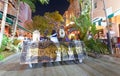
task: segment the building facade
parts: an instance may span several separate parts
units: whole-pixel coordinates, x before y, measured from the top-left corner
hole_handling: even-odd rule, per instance
[[[95,24],[99,26],[103,26],[103,30],[106,35],[107,30],[106,27],[107,26],[106,19],[105,10],[107,10],[106,11],[107,17],[109,21],[108,25],[109,24],[113,27],[111,29],[115,32],[115,36],[118,36],[116,37],[120,36],[120,21],[119,23],[120,17],[120,3],[119,5],[120,0],[114,0],[116,1],[112,0],[104,0],[104,3],[103,1],[103,0],[93,0],[92,3],[93,7],[92,8],[92,14],[93,12],[92,17],[94,23],[95,21]],[[104,8],[104,5],[105,3],[106,9]]]
[[[7,36],[9,36],[10,32],[10,28],[13,26],[9,26],[13,24],[13,21],[15,17],[16,13],[16,5],[15,7],[16,1],[14,0],[8,0],[8,5],[7,16],[6,21],[7,19],[5,26],[5,31],[4,31]],[[1,22],[4,8],[5,1],[4,0],[0,0],[0,28],[1,26]]]
[[[63,16],[65,20],[65,25],[68,26],[72,21],[72,19],[74,16],[77,17],[80,15],[80,8],[78,0],[70,0],[70,7],[69,5],[67,12],[66,10]]]
[[[19,32],[20,32],[24,33],[25,29],[24,30],[25,22],[31,22],[32,21],[31,16],[32,16],[32,12],[28,4],[21,2],[20,3],[20,7],[18,19],[19,19],[18,26],[20,28]],[[7,27],[5,29],[5,33],[9,33],[9,31],[8,26],[9,28],[13,27],[14,28],[16,16],[17,16],[17,3],[18,5],[17,0],[8,0],[8,6],[7,15],[7,19],[9,19],[9,21],[6,21],[6,25]],[[1,12],[0,16],[1,15],[3,14],[4,4],[5,3],[4,0],[0,0],[0,14]],[[0,21],[2,20],[2,16],[1,16]],[[24,31],[21,31],[22,30]]]
[[[78,34],[75,28],[73,28],[75,25],[73,17],[79,17],[80,13],[80,9],[79,0],[69,0],[70,2],[70,4],[67,10],[67,12],[66,10],[63,16],[65,23],[65,29],[67,36],[68,34],[69,39],[71,39],[73,35],[75,38],[76,32]]]
[[[16,11],[17,5],[16,7],[17,1],[15,0],[8,0],[8,9],[7,13],[14,16],[16,15]],[[2,12],[4,8],[4,0],[0,0],[0,12]]]

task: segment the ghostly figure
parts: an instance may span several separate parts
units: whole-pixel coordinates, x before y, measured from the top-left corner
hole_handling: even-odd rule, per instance
[[[52,35],[51,33],[50,39],[54,44],[55,42],[56,47],[59,48],[59,44],[60,46],[57,36],[57,32],[54,30],[52,30]]]
[[[74,60],[75,59],[74,56],[73,50],[72,50],[70,46],[69,45],[68,50],[69,60]]]
[[[61,61],[61,52],[60,51],[56,51],[56,54],[57,56],[55,61]]]
[[[40,32],[37,30],[36,29],[33,33],[33,42],[39,41],[40,39]]]

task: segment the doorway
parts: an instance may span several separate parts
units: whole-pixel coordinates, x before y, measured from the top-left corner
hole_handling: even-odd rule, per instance
[[[120,36],[120,24],[118,25],[119,29],[119,38]]]

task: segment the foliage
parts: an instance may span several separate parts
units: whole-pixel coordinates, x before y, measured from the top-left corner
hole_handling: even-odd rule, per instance
[[[94,35],[98,33],[98,30],[97,32],[96,27],[91,21],[90,15],[91,5],[90,3],[92,3],[88,0],[79,0],[81,9],[81,15],[77,18],[75,18],[76,29],[80,31],[80,38],[79,36],[80,40],[84,41],[87,51],[91,52],[104,53],[108,52],[107,46],[100,41],[99,39],[95,39],[94,36]],[[92,38],[90,39],[88,39],[88,33],[91,32],[92,36]]]
[[[8,41],[9,43],[9,38],[5,35],[3,35],[2,45],[0,49],[0,52],[4,51],[6,46],[7,46]]]
[[[4,51],[0,53],[0,60],[2,60],[7,57],[15,53],[12,51]]]
[[[17,46],[21,41],[17,39],[14,39],[13,41],[13,45]]]
[[[35,12],[35,5],[33,0],[19,0],[22,2],[28,4],[33,12]],[[19,2],[18,1],[18,3],[19,3]]]
[[[102,43],[99,39],[95,39],[91,38],[91,39],[85,42],[85,43],[87,46],[87,50],[94,53],[104,54],[108,54],[108,50],[106,44]]]
[[[40,31],[40,34],[44,34],[44,31],[49,28],[49,32],[52,28],[52,26],[48,24],[48,21],[42,16],[36,16],[33,18],[33,22],[29,24],[25,25],[27,26],[25,27],[31,31],[38,30]]]
[[[83,39],[86,38],[88,30],[89,30],[91,25],[90,26],[91,23],[89,19],[88,14],[86,15],[81,15],[79,18],[75,18],[75,22],[78,28],[77,28],[80,32],[81,33],[80,38],[81,40],[85,40]],[[87,21],[87,22],[86,23],[86,21]]]
[[[53,29],[56,24],[54,23],[58,23],[63,21],[63,19],[61,15],[60,16],[59,12],[55,11],[57,12],[48,13],[48,12],[44,14],[46,15],[42,16],[37,16],[33,17],[33,22],[31,23],[26,24],[26,26],[25,27],[31,31],[38,30],[39,30],[42,35],[43,35],[46,30],[48,30],[48,34],[51,34],[52,29]]]
[[[6,35],[3,35],[2,45],[0,49],[0,60],[2,60],[8,56],[12,54],[16,51],[19,50],[19,47],[17,46],[19,42],[16,38],[14,41],[15,44],[11,43],[13,42],[11,41],[10,40]]]
[[[35,1],[37,1],[37,0],[18,0],[17,8],[16,9],[18,9],[19,12],[19,5],[20,5],[20,2],[24,2],[24,3],[27,3],[31,8],[33,10],[33,13],[35,11],[35,6],[34,3]],[[8,39],[6,37],[3,37],[3,39],[2,39],[2,43],[1,43],[2,45],[0,45],[1,46],[0,51],[2,51],[5,50],[5,48],[7,44]],[[42,4],[48,4],[49,0],[38,0],[39,2],[41,2]],[[15,26],[17,26],[18,23],[18,14],[16,18]],[[2,12],[6,14],[5,11],[7,11],[7,9]],[[2,25],[2,26],[5,26],[5,24]],[[14,33],[16,32],[16,30],[15,31]],[[4,22],[2,21],[2,22]],[[13,36],[14,37],[14,35]],[[16,28],[15,28],[16,29]],[[3,34],[3,33],[2,34]]]
[[[81,7],[81,14],[87,14],[85,13],[90,14],[91,6],[91,0],[79,0]]]
[[[58,30],[60,25],[63,25],[61,24],[64,20],[62,16],[63,15],[60,15],[58,11],[56,11],[51,13],[47,12],[45,13],[44,16],[47,20],[49,24],[53,26],[54,28],[52,29],[56,29],[57,32]]]
[[[49,0],[20,0],[20,1],[28,4],[34,13],[35,11],[36,7],[35,9],[35,4],[37,1],[43,4],[48,4],[49,2]]]
[[[80,18],[75,18],[76,28],[76,29],[80,31],[80,40],[84,41],[84,42],[86,46],[87,51],[100,53],[104,53],[108,52],[107,47],[106,45],[102,43],[99,39],[94,39],[94,35],[98,33],[97,29],[96,31],[96,26],[93,24],[92,23],[90,17],[88,13],[85,14],[78,17]],[[93,37],[90,39],[88,39],[88,34],[89,30],[91,32]]]
[[[9,51],[18,52],[20,50],[21,46],[20,45],[21,41],[17,39],[13,39],[15,40],[10,40],[7,44],[7,46],[5,48]]]
[[[47,12],[45,13],[44,18],[45,16],[47,20],[48,19],[51,23],[51,21],[54,22],[52,21],[59,22],[63,22],[64,21],[62,16],[60,15],[58,11],[56,11],[51,13]]]
[[[0,54],[0,60],[3,60],[4,58],[4,56]]]
[[[4,52],[5,51],[16,51],[20,48],[17,46],[20,41],[16,39],[15,38],[12,42],[5,34],[3,37],[2,43],[2,47],[0,49],[0,53]],[[14,41],[14,42],[13,43],[13,41]]]
[[[41,2],[43,4],[48,4],[49,2],[49,0],[39,0],[39,2]]]

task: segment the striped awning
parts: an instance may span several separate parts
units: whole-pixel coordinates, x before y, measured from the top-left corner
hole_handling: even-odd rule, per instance
[[[106,20],[104,19],[106,18],[100,17],[96,18],[93,20],[93,22],[95,25],[106,26],[107,24]],[[106,17],[109,19],[118,15],[120,15],[120,9],[111,14]]]
[[[102,19],[103,21],[102,17],[98,17],[100,18],[96,18],[93,20],[93,24],[97,25],[101,25]]]
[[[115,16],[120,15],[120,9],[118,10],[113,13],[109,15],[108,14],[108,18],[111,18]]]
[[[11,25],[13,24],[13,23],[12,19],[11,19],[7,17],[6,20],[7,23]],[[0,19],[2,19],[3,14],[0,12]]]
[[[95,18],[93,21],[93,25],[94,24],[98,26],[106,26],[107,24],[104,17],[97,17],[99,18]]]
[[[13,24],[13,20],[11,18],[7,17],[6,20],[7,23],[12,26]],[[25,31],[30,32],[29,30],[25,28],[18,24],[18,28],[19,28]],[[0,12],[0,19],[2,19],[3,14]]]

